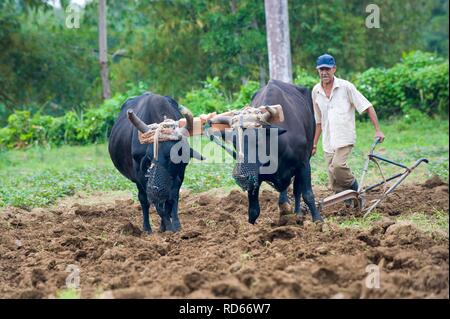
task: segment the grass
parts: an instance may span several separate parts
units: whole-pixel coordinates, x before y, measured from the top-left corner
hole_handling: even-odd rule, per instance
[[[410,215],[401,216],[396,220],[403,221],[408,221],[415,225],[418,228],[422,230],[428,232],[436,231],[446,232],[448,235],[449,229],[449,217],[448,212],[443,211],[439,210],[436,210],[431,213],[433,214],[419,213],[414,213]]]
[[[80,299],[80,292],[77,290],[72,288],[68,288],[66,289],[59,290],[55,293],[55,297],[58,299]]]
[[[107,154],[106,145],[76,146],[63,146],[59,148],[43,148],[37,147],[22,151],[12,151],[0,153],[0,206],[11,205],[26,208],[47,206],[53,203],[59,198],[70,195],[80,191],[90,192],[95,191],[126,190],[135,192],[135,186],[116,171]]]
[[[385,141],[376,147],[375,153],[387,158],[404,164],[410,166],[418,159],[424,157],[430,160],[430,164],[422,164],[409,176],[407,180],[423,181],[436,174],[448,182],[449,160],[449,148],[448,121],[440,120],[430,120],[422,122],[407,124],[402,120],[394,122],[382,122],[381,125],[382,130],[386,137]],[[357,178],[361,175],[365,159],[373,141],[374,135],[374,131],[371,123],[367,122],[357,123],[357,143],[353,149],[351,157],[349,159],[349,164]],[[320,184],[325,185],[327,181],[326,166],[323,154],[321,143],[319,143],[318,154],[311,159],[313,184]],[[381,176],[375,166],[371,162],[367,176],[367,182],[369,183],[381,180]],[[402,169],[389,164],[381,163],[381,166],[386,177],[402,171]]]
[[[372,223],[378,221],[382,219],[382,215],[375,211],[374,212],[370,214],[367,218],[357,218],[353,216],[347,219],[339,221],[334,217],[333,216],[328,218],[329,222],[337,224],[340,228],[363,229],[369,229],[372,225]]]
[[[400,221],[409,222],[422,231],[429,232],[438,231],[449,234],[449,216],[447,211],[435,210],[430,213],[432,214],[421,212],[423,213],[415,213],[399,216],[395,221]],[[373,223],[382,219],[382,215],[375,211],[366,218],[361,218],[351,217],[342,221],[342,218],[330,217],[327,220],[332,223],[337,224],[339,228],[348,229],[368,229],[372,227]]]
[[[26,208],[49,206],[60,198],[77,192],[112,191],[120,190],[130,192],[135,196],[137,192],[134,184],[122,176],[114,167],[109,157],[106,144],[81,146],[64,146],[57,148],[34,147],[26,150],[0,151],[0,207],[11,205]],[[394,122],[382,122],[381,125],[387,141],[377,147],[377,152],[391,159],[410,165],[419,157],[427,157],[431,163],[419,166],[405,182],[422,182],[435,174],[448,181],[449,147],[448,120],[431,120],[409,124],[401,120]],[[223,192],[236,187],[231,175],[233,163],[229,156],[224,154],[220,148],[204,139],[197,138],[191,142],[195,149],[203,148],[208,159],[205,164],[194,160],[188,166],[183,187],[197,193],[215,188],[220,188]],[[357,123],[358,140],[349,164],[358,177],[361,172],[365,158],[373,139],[373,128],[370,123]],[[311,159],[313,185],[326,185],[327,181],[326,167],[320,143],[318,154]],[[370,169],[368,176],[368,182],[377,180],[376,170]],[[396,170],[392,167],[384,166],[387,176]],[[221,163],[225,158],[227,163]]]

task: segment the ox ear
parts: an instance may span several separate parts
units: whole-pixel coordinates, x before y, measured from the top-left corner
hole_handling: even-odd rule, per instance
[[[195,149],[190,148],[190,157],[202,161],[206,160],[206,158],[201,155],[201,154],[194,150]]]
[[[287,129],[286,129],[279,127],[278,130],[278,134],[281,135],[287,132]]]
[[[278,133],[279,136],[287,132],[287,129],[281,127],[277,125],[271,124],[266,126],[265,127],[265,128],[270,129],[277,129]],[[266,130],[267,134],[268,134],[270,130]]]

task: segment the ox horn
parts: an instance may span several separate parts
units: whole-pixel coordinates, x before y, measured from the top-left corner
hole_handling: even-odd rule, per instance
[[[210,120],[211,125],[212,124],[225,124],[231,126],[232,117],[231,116],[223,115],[219,115],[214,117]]]
[[[130,109],[127,111],[127,115],[129,120],[140,132],[145,133],[149,131],[150,130],[148,126],[133,112],[134,111]]]
[[[191,136],[193,132],[193,122],[194,122],[192,113],[191,112],[188,108],[182,105],[181,104],[179,108],[181,113],[185,118],[186,119],[186,123],[182,128],[182,129],[186,129],[189,133]]]
[[[271,117],[276,115],[276,111],[269,107],[266,108],[267,112],[262,115],[262,117],[263,121],[268,122],[269,122],[269,121]]]

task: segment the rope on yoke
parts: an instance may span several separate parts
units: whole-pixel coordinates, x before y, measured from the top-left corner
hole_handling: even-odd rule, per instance
[[[241,110],[234,113],[231,120],[230,126],[234,128],[240,127],[243,128],[260,128],[268,124],[267,119],[267,113],[262,112],[261,108],[255,108],[250,106],[246,106],[245,108]]]
[[[159,142],[172,141],[178,141],[182,139],[185,133],[186,133],[184,129],[179,127],[179,122],[171,119],[165,119],[163,122],[150,124],[148,126],[149,129],[146,133],[138,132],[138,137],[141,144],[153,144],[154,155],[154,159],[157,160],[158,154]]]
[[[153,149],[154,159],[157,160],[158,158],[159,140],[160,133],[162,128],[160,125],[156,130],[154,134],[154,142]]]

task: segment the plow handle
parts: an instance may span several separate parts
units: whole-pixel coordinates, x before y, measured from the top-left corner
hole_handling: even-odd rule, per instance
[[[371,146],[370,154],[373,154],[373,152],[375,148],[380,142],[381,139],[378,136],[376,139],[375,137],[373,144]]]
[[[423,162],[425,162],[427,165],[429,162],[430,161],[426,158],[422,158],[418,159],[410,169],[411,170],[415,169],[418,166]]]

